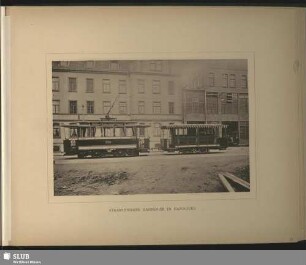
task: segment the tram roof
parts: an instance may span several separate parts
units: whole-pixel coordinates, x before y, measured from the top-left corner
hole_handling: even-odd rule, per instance
[[[102,121],[100,122],[87,122],[69,123],[61,124],[61,127],[70,128],[90,128],[94,127],[99,128],[124,128],[143,127],[149,127],[149,125],[136,122],[132,121]]]
[[[161,129],[178,129],[195,128],[226,128],[227,126],[228,125],[218,124],[172,124],[168,125],[165,125],[161,126]]]

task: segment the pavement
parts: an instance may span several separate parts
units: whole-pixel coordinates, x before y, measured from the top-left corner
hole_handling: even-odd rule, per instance
[[[231,147],[226,150],[220,151],[216,150],[206,154],[180,154],[152,153],[135,157],[119,157],[78,159],[77,157],[55,157],[54,171],[55,195],[63,196],[66,195],[90,195],[147,194],[195,193],[208,192],[226,192],[218,177],[218,172],[226,171],[235,174],[236,171],[246,168],[249,164],[249,156],[248,147]]]
[[[225,150],[212,150],[208,153],[202,154],[180,154],[177,152],[170,153],[163,151],[152,151],[148,153],[140,153],[140,155],[135,157],[115,157],[95,158],[91,158],[91,157],[79,159],[76,155],[68,156],[61,154],[54,154],[54,164],[73,164],[78,163],[82,164],[93,163],[101,163],[118,162],[122,162],[122,159],[126,159],[130,161],[141,161],[150,157],[155,156],[153,157],[159,156],[163,159],[168,159],[165,157],[174,156],[180,156],[181,158],[186,157],[194,156],[201,157],[209,157],[207,158],[218,156],[235,156],[248,155],[249,149],[248,147],[230,147]]]

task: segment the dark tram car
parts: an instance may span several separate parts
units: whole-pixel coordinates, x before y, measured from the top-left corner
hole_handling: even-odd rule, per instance
[[[127,121],[106,120],[99,122],[87,122],[71,123],[61,126],[65,128],[66,139],[64,141],[64,151],[65,155],[77,155],[80,159],[88,156],[95,157],[118,156],[138,156],[140,152],[148,152],[149,148],[149,139],[145,137],[145,131],[148,126],[143,124],[139,124],[135,122]]]
[[[227,148],[228,144],[227,136],[225,138],[226,130],[226,125],[218,124],[174,124],[170,125],[166,125],[161,127],[162,131],[162,137],[161,141],[162,149],[169,152],[173,152],[178,151],[181,153],[207,153],[210,149],[214,149],[223,150]]]

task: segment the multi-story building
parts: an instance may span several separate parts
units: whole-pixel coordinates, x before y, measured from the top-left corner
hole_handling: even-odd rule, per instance
[[[63,140],[65,136],[61,127],[62,123],[79,121],[98,121],[109,113],[111,117],[121,120],[131,120],[150,125],[147,132],[150,139],[150,149],[159,148],[161,133],[160,126],[168,123],[221,122],[228,125],[230,133],[240,138],[242,143],[247,143],[248,137],[248,105],[247,68],[239,63],[236,67],[225,62],[211,64],[204,61],[196,67],[186,77],[184,69],[185,61],[152,60],[140,61],[127,61],[69,61],[53,62],[52,69],[54,151],[63,151]]]
[[[132,120],[144,123],[149,124],[148,133],[150,140],[150,149],[159,148],[161,132],[160,127],[161,124],[171,122],[173,123],[182,121],[182,94],[182,90],[177,89],[177,83],[178,77],[171,71],[171,61],[76,61],[62,62],[53,62],[52,77],[53,101],[53,125],[54,151],[63,151],[63,143],[64,135],[60,127],[61,123],[75,121],[98,121],[102,118],[110,111],[110,116],[117,118],[119,120]]]
[[[183,93],[183,121],[186,123],[220,123],[228,125],[227,130],[228,135],[233,138],[239,139],[239,144],[243,145],[247,145],[249,141],[249,118],[248,95],[247,60],[226,60],[228,62],[213,60],[207,62],[195,72],[194,76],[189,81]]]

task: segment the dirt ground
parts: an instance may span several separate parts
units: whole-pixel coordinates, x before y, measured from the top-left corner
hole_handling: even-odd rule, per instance
[[[217,174],[219,172],[227,172],[234,173],[242,169],[247,168],[249,163],[248,147],[236,147],[220,152],[216,152],[208,154],[172,155],[160,154],[136,157],[122,158],[85,159],[65,158],[56,159],[54,166],[54,191],[56,196],[73,195],[81,195],[152,194],[191,193],[218,192],[226,192],[220,181]]]

